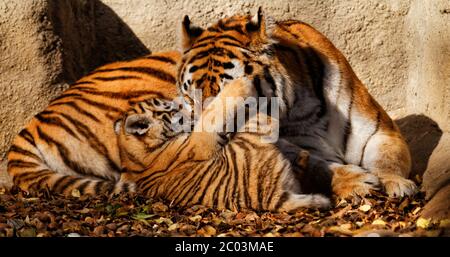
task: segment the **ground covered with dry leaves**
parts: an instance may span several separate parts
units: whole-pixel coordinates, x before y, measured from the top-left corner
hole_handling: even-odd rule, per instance
[[[76,195],[70,198],[55,196],[43,191],[37,196],[30,196],[17,189],[7,190],[0,190],[0,237],[53,236],[63,237],[68,236],[103,236],[107,237],[128,236],[285,236],[304,237],[335,236],[449,236],[449,220],[431,221],[419,217],[425,202],[422,194],[398,200],[390,199],[379,193],[355,203],[340,201],[334,209],[326,211],[303,210],[293,214],[244,211],[216,210],[197,205],[183,208],[172,206],[167,202],[154,200],[135,195],[124,195],[111,198],[105,197],[80,197]]]

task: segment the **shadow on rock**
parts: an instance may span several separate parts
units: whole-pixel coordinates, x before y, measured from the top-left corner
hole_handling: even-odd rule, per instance
[[[135,58],[150,53],[149,50],[134,33],[128,25],[108,6],[98,0],[86,1],[54,0],[48,2],[47,12],[42,14],[41,20],[50,19],[50,26],[41,28],[44,30],[52,29],[54,37],[43,38],[42,40],[48,42],[43,50],[44,53],[50,52],[57,48],[62,55],[64,72],[58,75],[55,79],[55,83],[62,82],[72,83],[87,73],[102,65],[116,61],[121,61]],[[52,65],[55,60],[48,60]]]
[[[412,160],[412,168],[410,177],[413,178],[417,175],[422,177],[427,167],[429,159],[434,150],[438,144],[443,133],[436,122],[424,115],[420,115],[414,114],[415,115],[410,115],[395,121],[399,127],[410,149]]]
[[[98,52],[98,59],[99,65],[105,64],[113,61],[133,59],[146,54],[150,54],[150,51],[134,33],[128,25],[109,7],[98,0],[95,0],[95,10],[96,43],[96,49]]]

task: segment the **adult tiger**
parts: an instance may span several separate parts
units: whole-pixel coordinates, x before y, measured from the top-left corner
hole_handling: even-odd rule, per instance
[[[184,53],[178,72],[178,87],[188,105],[195,105],[194,89],[201,89],[203,99],[217,95],[227,82],[244,77],[251,79],[259,95],[268,97],[279,96],[282,100],[281,110],[284,114],[281,124],[281,137],[310,151],[315,160],[323,159],[328,162],[327,168],[332,176],[332,189],[339,197],[358,196],[366,195],[381,184],[389,196],[396,197],[413,194],[416,190],[415,183],[407,179],[411,164],[409,149],[397,127],[388,115],[370,94],[355,74],[344,56],[326,37],[310,26],[300,21],[292,20],[276,22],[264,17],[260,8],[255,16],[246,15],[242,16],[238,15],[222,19],[206,29],[193,26],[186,15],[182,25],[181,45]]]
[[[150,55],[134,60],[108,64],[97,69],[79,80],[60,96],[53,100],[47,108],[35,116],[14,140],[8,154],[8,172],[12,176],[14,184],[27,191],[48,187],[52,191],[67,195],[71,194],[73,189],[77,189],[83,194],[95,194],[134,190],[134,185],[127,183],[118,182],[121,175],[119,151],[117,147],[117,142],[113,127],[114,122],[128,110],[131,104],[150,97],[158,97],[173,98],[178,94],[175,85],[176,64],[180,58],[180,52],[168,52]]]
[[[118,135],[123,167],[126,172],[122,174],[122,180],[135,183],[138,192],[148,196],[164,198],[179,206],[201,204],[209,207],[235,209],[249,208],[264,211],[284,211],[291,212],[303,207],[318,208],[325,208],[330,206],[329,198],[316,194],[303,194],[300,189],[299,179],[301,170],[293,169],[290,161],[285,158],[275,145],[264,142],[262,136],[266,136],[277,120],[261,123],[269,118],[262,113],[256,114],[244,125],[243,132],[235,133],[227,139],[220,132],[226,121],[234,116],[233,112],[239,101],[233,97],[244,95],[252,95],[252,83],[244,78],[231,82],[235,84],[225,88],[203,112],[199,121],[195,124],[193,132],[189,133],[176,132],[172,126],[177,111],[176,104],[161,98],[152,98],[137,104],[114,126]],[[203,122],[222,115],[223,112],[229,115],[211,125]],[[259,129],[255,133],[248,129],[253,125]],[[227,97],[226,106],[226,110],[221,109]],[[304,158],[299,158],[298,162],[305,162]],[[201,128],[208,125],[207,130]],[[302,151],[298,148],[298,154]]]

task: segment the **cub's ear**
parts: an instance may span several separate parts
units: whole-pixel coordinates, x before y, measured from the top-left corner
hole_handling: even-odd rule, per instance
[[[189,49],[195,40],[203,33],[204,29],[201,28],[196,26],[192,25],[190,20],[188,16],[186,15],[185,15],[182,23],[181,32],[181,44],[182,50],[183,52]]]
[[[149,130],[151,125],[151,121],[147,115],[143,114],[135,114],[127,117],[125,121],[125,132],[128,134],[139,135],[143,135]]]
[[[255,33],[255,35],[259,36],[260,39],[267,40],[270,36],[274,27],[275,27],[275,23],[273,19],[270,17],[266,17],[263,12],[262,7],[259,7],[257,13],[247,22],[246,27],[247,32],[251,33]]]

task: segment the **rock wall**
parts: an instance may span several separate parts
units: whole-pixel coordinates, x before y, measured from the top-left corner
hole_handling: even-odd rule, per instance
[[[262,5],[266,13],[277,19],[300,19],[311,24],[327,36],[347,56],[355,71],[378,101],[385,107],[398,122],[408,141],[414,157],[413,173],[420,175],[428,168],[423,180],[430,198],[450,181],[450,135],[450,9],[450,2],[446,0],[423,1],[419,0],[381,0],[375,1],[353,0],[303,0],[237,0],[233,1],[171,0],[136,0],[132,1],[112,0],[1,0],[0,6],[0,98],[2,105],[0,112],[0,183],[8,183],[4,162],[5,154],[13,138],[30,118],[45,107],[51,99],[58,95],[72,82],[94,68],[104,63],[131,58],[148,53],[176,48],[178,29],[183,15],[189,14],[194,23],[205,26],[221,17],[237,13],[254,12]]]

